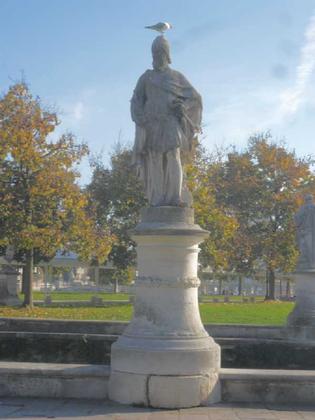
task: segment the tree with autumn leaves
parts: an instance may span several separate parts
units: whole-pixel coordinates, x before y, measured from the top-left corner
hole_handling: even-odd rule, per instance
[[[117,291],[118,281],[131,280],[130,273],[133,280],[134,269],[136,262],[136,255],[135,244],[130,235],[130,230],[135,227],[139,219],[141,208],[146,206],[147,202],[144,196],[143,187],[136,175],[135,169],[131,165],[131,150],[118,144],[111,156],[110,161],[110,165],[106,165],[99,159],[93,160],[93,172],[91,181],[87,189],[95,205],[98,220],[100,224],[106,223],[110,224],[112,233],[115,235],[115,241],[109,255],[109,260],[113,262],[115,288]]]
[[[95,209],[87,193],[82,191],[77,182],[79,174],[74,168],[88,152],[87,145],[76,143],[73,135],[69,133],[63,135],[55,141],[49,139],[59,123],[56,113],[46,109],[38,98],[34,98],[25,83],[16,83],[0,99],[0,245],[2,249],[9,245],[14,246],[17,255],[24,258],[24,290],[25,294],[24,305],[32,306],[32,281],[34,258],[35,253],[47,258],[52,258],[59,249],[75,251],[83,259],[87,260],[93,258],[102,261],[106,258],[111,248],[113,238],[106,224],[99,225],[95,216]]]
[[[216,197],[219,186],[215,181],[215,175],[222,166],[223,162],[223,156],[219,153],[208,154],[205,148],[199,145],[196,149],[194,158],[186,167],[188,186],[193,196],[193,205],[195,213],[195,222],[199,224],[202,228],[208,230],[210,233],[209,237],[201,244],[201,252],[199,257],[199,261],[203,267],[211,266],[214,271],[228,268],[231,251],[231,242],[238,227],[238,222],[236,218],[232,216],[227,208],[219,203]]]
[[[254,274],[257,263],[265,265],[267,290],[266,299],[275,299],[275,274],[277,270],[287,273],[294,269],[298,254],[295,237],[294,215],[301,204],[306,193],[315,191],[315,178],[311,168],[312,161],[310,157],[300,158],[283,143],[276,143],[269,133],[263,133],[249,138],[247,147],[241,151],[233,149],[218,158],[210,160],[200,175],[200,166],[198,162],[193,172],[198,178],[195,189],[195,205],[201,226],[207,228],[210,232],[207,254],[211,265],[245,275]],[[212,215],[215,209],[217,215],[215,229],[204,223],[204,219]],[[210,208],[200,202],[203,196],[208,197],[204,202],[211,203]],[[224,258],[217,258],[218,252]],[[211,244],[216,246],[211,250]]]

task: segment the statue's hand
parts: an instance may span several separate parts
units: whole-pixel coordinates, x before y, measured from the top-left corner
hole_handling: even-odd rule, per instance
[[[185,114],[185,109],[183,101],[179,99],[175,99],[171,104],[171,108],[173,113],[177,118],[181,119]]]

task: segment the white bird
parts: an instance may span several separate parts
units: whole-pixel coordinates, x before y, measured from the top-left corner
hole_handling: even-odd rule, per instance
[[[151,26],[147,26],[144,28],[149,29],[151,29],[159,32],[163,34],[166,31],[172,28],[172,25],[170,23],[166,22],[160,22],[156,24]]]

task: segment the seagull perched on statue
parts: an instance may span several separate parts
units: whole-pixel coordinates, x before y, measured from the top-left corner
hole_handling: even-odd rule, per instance
[[[147,26],[144,28],[149,29],[151,29],[159,32],[163,34],[166,31],[172,28],[172,25],[170,23],[166,22],[160,22],[156,24],[151,26]]]

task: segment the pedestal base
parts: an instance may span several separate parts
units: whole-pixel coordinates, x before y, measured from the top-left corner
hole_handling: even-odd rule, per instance
[[[0,305],[9,306],[20,306],[21,302],[18,297],[17,292],[17,275],[15,274],[0,273]]]
[[[197,406],[201,404],[208,404],[220,401],[220,388],[218,378],[218,371],[220,367],[220,348],[211,337],[174,339],[170,338],[142,339],[133,337],[123,336],[112,345],[111,362],[111,374],[109,388],[109,398],[118,402],[128,404],[137,404],[159,408],[179,408]]]
[[[298,272],[294,274],[296,285],[296,303],[293,311],[289,314],[287,322],[288,326],[293,327],[311,327],[315,328],[315,270],[310,270],[312,271]]]
[[[209,234],[193,223],[193,209],[174,207],[144,209],[142,219],[132,235],[137,244],[138,269],[139,273],[136,283],[134,317],[122,336],[112,345],[111,358],[111,373],[109,385],[109,398],[121,403],[143,405],[158,408],[176,408],[191,407],[220,401],[220,388],[218,378],[218,373],[220,366],[220,348],[208,334],[201,323],[198,304],[198,287],[200,283],[197,275],[199,243]]]
[[[110,376],[109,391],[109,398],[123,404],[133,404],[146,406],[150,406],[156,408],[187,408],[202,405],[206,405],[219,402],[221,398],[219,378],[217,372],[207,375],[178,376],[156,375],[144,375],[113,371]]]

